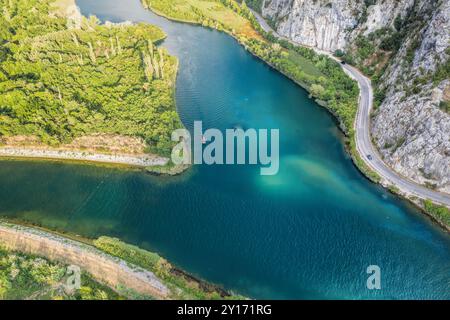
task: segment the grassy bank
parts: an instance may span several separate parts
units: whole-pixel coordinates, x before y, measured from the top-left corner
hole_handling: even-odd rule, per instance
[[[450,209],[444,206],[440,206],[435,204],[429,200],[425,200],[424,202],[423,200],[423,210],[434,219],[438,222],[448,231],[450,231]]]

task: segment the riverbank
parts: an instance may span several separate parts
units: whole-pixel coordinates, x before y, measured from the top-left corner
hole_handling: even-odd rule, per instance
[[[144,141],[138,138],[115,135],[98,135],[88,136],[75,139],[71,144],[64,144],[58,147],[49,147],[38,141],[37,138],[29,136],[17,136],[0,138],[0,160],[4,159],[21,160],[34,160],[57,161],[75,163],[82,163],[115,166],[125,168],[132,168],[144,170],[149,173],[157,175],[177,175],[182,173],[187,170],[191,166],[183,165],[174,165],[169,158],[164,157],[154,154],[144,152],[146,147]]]
[[[0,147],[0,157],[7,158],[30,159],[46,159],[63,160],[112,164],[140,167],[166,166],[170,162],[168,158],[152,155],[140,154],[142,155],[124,154],[110,154],[94,153],[87,151],[82,151],[59,149],[40,149],[11,147]]]
[[[199,279],[172,265],[158,255],[113,238],[103,237],[93,240],[82,238],[78,236],[63,235],[40,228],[30,226],[14,224],[0,220],[0,245],[9,250],[46,258],[50,260],[69,265],[75,265],[79,267],[101,283],[106,285],[122,296],[129,292],[134,296],[139,295],[143,297],[161,299],[242,299],[242,296],[234,296],[219,287]]]

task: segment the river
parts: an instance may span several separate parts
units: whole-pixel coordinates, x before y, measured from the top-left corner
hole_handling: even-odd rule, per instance
[[[143,9],[138,0],[77,0],[83,15],[95,14],[103,21],[143,21],[161,26],[168,36],[162,45],[181,60],[176,95],[177,106],[183,123],[190,128],[195,120],[202,120],[204,127],[227,128],[280,128],[280,173],[274,176],[260,176],[258,167],[247,165],[221,166],[196,166],[186,174],[176,177],[157,177],[138,172],[92,166],[46,162],[2,161],[0,167],[0,215],[32,222],[51,228],[88,236],[111,235],[157,252],[178,266],[200,277],[252,298],[326,299],[389,298],[399,299],[450,298],[450,237],[427,218],[406,203],[365,179],[353,165],[344,149],[343,138],[332,115],[309,99],[305,91],[248,53],[228,35],[201,27],[171,22]],[[381,270],[381,290],[368,290],[366,267],[377,264]]]

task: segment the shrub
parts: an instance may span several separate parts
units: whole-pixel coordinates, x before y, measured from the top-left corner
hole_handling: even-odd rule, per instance
[[[425,210],[434,217],[445,224],[445,225],[450,226],[450,211],[447,207],[434,204],[431,200],[426,200],[423,202]]]

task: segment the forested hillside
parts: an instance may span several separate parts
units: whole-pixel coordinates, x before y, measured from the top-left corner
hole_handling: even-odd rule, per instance
[[[75,138],[99,133],[137,137],[144,139],[148,147],[146,151],[166,155],[171,150],[170,133],[181,125],[176,109],[173,95],[177,66],[177,59],[168,55],[167,51],[155,45],[166,36],[159,28],[146,24],[101,25],[96,17],[68,16],[65,6],[73,1],[33,0],[0,0],[2,11],[0,18],[0,142],[2,137],[23,135],[36,137],[41,142],[54,146],[70,142]]]

